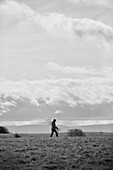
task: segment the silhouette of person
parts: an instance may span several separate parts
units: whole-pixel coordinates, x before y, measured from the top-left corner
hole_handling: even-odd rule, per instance
[[[55,121],[56,123],[56,119],[53,119],[51,126],[51,132],[50,137],[52,137],[55,131],[57,138],[58,136],[58,131],[57,133],[58,128],[58,126],[57,128]]]

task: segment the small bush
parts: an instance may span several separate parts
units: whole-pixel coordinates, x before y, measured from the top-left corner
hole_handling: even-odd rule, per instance
[[[16,133],[14,135],[15,138],[20,138],[22,136],[20,134]]]
[[[70,136],[72,137],[79,136],[85,136],[85,133],[80,129],[69,129],[67,133],[69,137]]]

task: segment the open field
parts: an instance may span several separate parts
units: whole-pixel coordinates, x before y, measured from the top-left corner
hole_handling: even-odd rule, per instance
[[[90,170],[88,169],[99,170],[108,170],[113,169],[113,133],[91,133],[87,132],[85,137],[69,137],[65,134],[60,134],[59,138],[54,137],[52,138],[49,137],[49,134],[23,134],[22,133],[21,138],[14,138],[13,134],[4,135],[0,135],[0,170],[41,170],[41,169],[45,170],[50,169],[48,170],[60,169],[64,170],[77,169]]]

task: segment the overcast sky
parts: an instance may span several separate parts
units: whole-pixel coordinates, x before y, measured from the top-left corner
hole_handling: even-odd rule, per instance
[[[113,123],[113,117],[113,0],[0,0],[0,118],[1,124],[17,124],[36,124],[42,122],[46,119],[56,117],[61,124],[66,124],[66,120],[73,124],[72,120],[80,121],[78,124],[83,120],[83,124],[94,124],[98,123],[102,124]]]

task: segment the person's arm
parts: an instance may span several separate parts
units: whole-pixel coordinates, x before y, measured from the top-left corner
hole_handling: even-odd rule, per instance
[[[56,125],[55,123],[55,129],[59,130],[57,129],[59,129]]]

